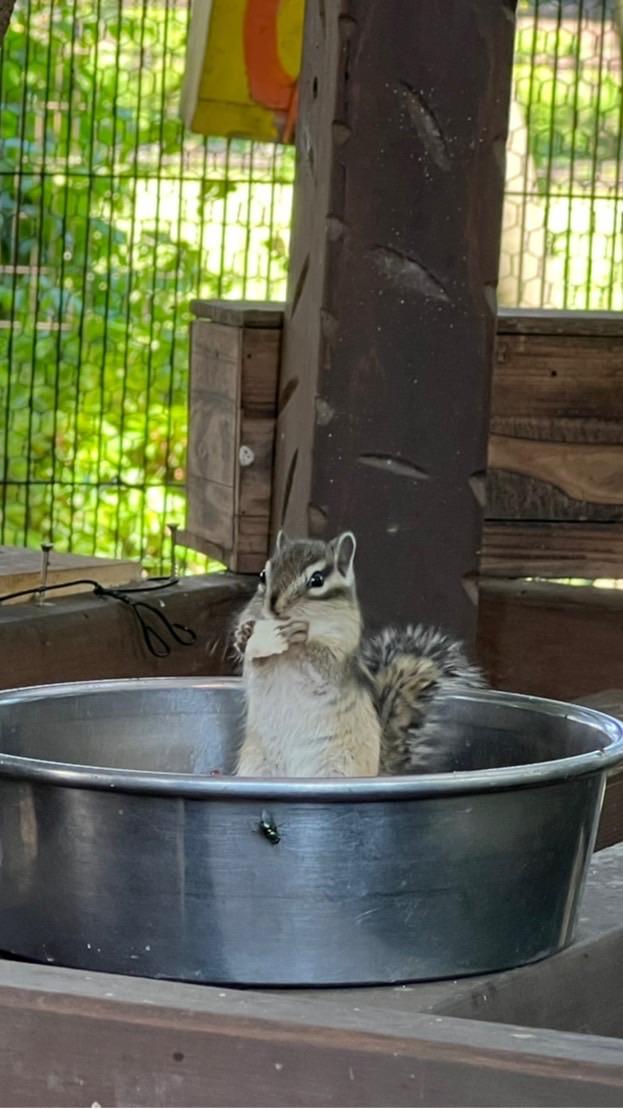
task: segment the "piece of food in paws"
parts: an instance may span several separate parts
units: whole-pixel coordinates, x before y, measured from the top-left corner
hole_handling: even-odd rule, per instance
[[[255,623],[254,629],[247,643],[246,650],[246,659],[263,658],[286,652],[288,648],[288,642],[280,635],[279,626],[274,620],[260,620]]]

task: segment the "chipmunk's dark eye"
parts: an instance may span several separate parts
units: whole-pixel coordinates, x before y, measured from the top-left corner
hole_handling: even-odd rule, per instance
[[[324,575],[320,572],[316,572],[307,580],[307,588],[321,588],[324,584],[325,580]]]
[[[265,570],[262,570],[259,574],[259,580],[262,585],[266,585],[266,575]]]

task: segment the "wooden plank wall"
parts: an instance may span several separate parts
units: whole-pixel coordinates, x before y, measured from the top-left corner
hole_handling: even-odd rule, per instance
[[[539,313],[529,312],[501,313],[498,323],[497,351],[493,385],[486,515],[481,567],[483,575],[566,577],[623,577],[623,317],[614,313]]]
[[[623,703],[623,591],[526,580],[526,578],[623,578],[623,320],[619,314],[500,313],[493,386],[486,515],[483,539],[477,654],[494,687],[577,702],[587,700],[620,716]],[[617,774],[610,783],[605,800],[597,847],[623,839],[623,775]]]

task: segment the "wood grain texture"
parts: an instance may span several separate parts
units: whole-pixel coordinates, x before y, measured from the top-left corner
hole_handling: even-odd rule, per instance
[[[212,481],[203,475],[187,473],[187,518],[188,532],[178,533],[178,541],[184,544],[186,534],[202,536],[226,553],[226,566],[232,562],[235,542],[235,483],[227,485]]]
[[[501,308],[498,313],[498,334],[532,335],[586,336],[592,339],[599,336],[614,337],[623,337],[623,316],[617,312],[581,312],[562,310],[538,309],[515,309]]]
[[[279,325],[269,329],[256,327],[243,330],[242,336],[241,371],[241,402],[245,415],[251,418],[261,418],[274,419],[276,412],[278,369],[281,352],[282,334],[282,314]]]
[[[525,314],[514,334],[503,317],[498,324],[497,357],[492,394],[486,515],[488,520],[549,521],[612,523],[623,520],[623,329],[616,319],[594,320],[592,312],[577,329],[566,319],[556,319],[550,326],[545,320]]]
[[[87,982],[79,972],[5,965],[0,986],[0,1063],[5,1103],[17,1106],[180,1106],[411,1106],[418,1103],[429,1106],[619,1106],[623,1089],[623,1060],[620,1040],[540,1029],[537,1037],[521,1027],[383,1007],[323,1002],[321,993],[311,997],[201,988],[92,974]]]
[[[275,425],[274,419],[254,419],[243,416],[241,423],[240,442],[241,448],[251,452],[253,456],[253,462],[249,465],[243,465],[239,462],[238,471],[239,493],[238,516],[252,516],[264,518],[264,528],[265,534],[270,515]],[[263,548],[266,550],[266,539]]]
[[[527,522],[497,522],[487,521],[484,526],[481,559],[481,573],[486,576],[525,577],[576,577],[590,579],[623,577],[623,526],[618,524]]]
[[[188,473],[197,477],[233,487],[236,480],[238,443],[237,436],[237,415],[236,402],[221,394],[203,389],[193,389],[192,420],[188,451]]]
[[[623,520],[623,505],[605,504],[578,500],[568,496],[555,485],[541,481],[529,476],[491,469],[487,478],[487,519],[491,521],[511,520],[520,522],[539,521],[602,524],[616,523]]]
[[[191,373],[201,385],[204,373],[211,380],[222,362],[238,367],[240,356],[242,339],[240,326],[225,324],[202,318],[191,322]],[[224,380],[235,382],[230,395],[234,398],[238,396],[238,387],[235,376],[231,378],[229,370],[225,369],[227,376]]]
[[[122,585],[141,580],[141,564],[125,559],[112,559],[61,553],[51,551],[49,560],[47,580],[48,585],[58,585],[82,578],[92,579],[106,586]],[[41,581],[42,552],[27,548],[7,546],[0,546],[0,596],[36,587]],[[89,586],[69,586],[55,591],[56,596],[75,593],[90,589]],[[30,599],[26,597],[8,603],[24,604]]]
[[[445,623],[470,640],[477,620],[472,592],[463,585],[476,568],[483,509],[469,479],[485,471],[488,406],[495,325],[495,295],[513,32],[512,5],[483,0],[474,3],[390,0],[349,0],[341,5],[308,3],[297,137],[298,169],[280,395],[285,398],[278,421],[273,527],[328,536],[348,526],[359,536],[358,577],[362,599],[373,624],[417,617]]]
[[[191,378],[189,400],[189,429],[186,527],[178,534],[180,542],[222,561],[230,570],[259,572],[268,555],[278,374],[281,345],[282,313],[273,307],[250,306],[246,303],[194,302],[202,316],[193,322],[191,332]]]
[[[246,301],[237,301],[212,299],[206,300],[195,299],[190,302],[190,311],[197,319],[208,319],[216,323],[224,324],[228,326],[251,328],[255,327],[280,329],[282,327],[284,306],[282,302]]]
[[[497,688],[573,701],[608,688],[623,686],[623,592],[609,589],[576,587],[542,582],[517,582],[484,578],[480,587],[480,613],[477,654],[493,685]]]
[[[225,566],[226,560],[230,557],[231,545],[225,547],[197,532],[192,530],[190,526],[177,530],[177,542],[182,546],[199,553]],[[189,511],[187,517],[187,524],[192,523]]]
[[[623,445],[612,445],[568,444],[556,442],[543,442],[493,434],[489,441],[489,466],[495,469],[528,476],[538,481],[554,485],[569,497],[577,500],[606,505],[621,505],[623,497]]]
[[[196,646],[184,648],[173,644],[169,658],[157,659],[146,649],[138,621],[126,606],[115,600],[82,595],[55,601],[41,608],[34,606],[0,606],[0,689],[54,682],[88,680],[101,678],[232,673],[234,664],[229,636],[231,621],[256,586],[256,580],[217,574],[185,579],[158,594],[158,602],[163,601],[163,610],[170,620],[192,628],[197,636]]]
[[[492,396],[492,419],[541,418],[615,421],[623,416],[623,334],[606,338],[597,334],[592,336],[552,335],[505,335],[500,331],[502,320],[498,324],[496,363]]]

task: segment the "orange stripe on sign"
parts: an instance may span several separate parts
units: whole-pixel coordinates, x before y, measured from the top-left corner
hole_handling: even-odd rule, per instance
[[[293,79],[282,66],[278,51],[277,22],[281,0],[247,0],[244,25],[244,50],[249,82],[249,91],[254,100],[265,107],[278,111],[287,112],[290,107],[293,94]]]
[[[293,142],[294,138],[299,102],[299,86],[297,82],[293,90],[292,98],[284,128],[282,140],[284,144],[289,144]]]

